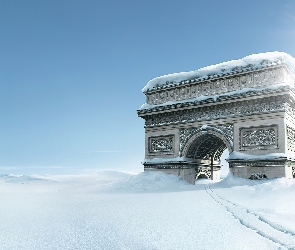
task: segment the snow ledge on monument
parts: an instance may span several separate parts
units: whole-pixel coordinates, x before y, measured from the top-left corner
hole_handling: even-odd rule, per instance
[[[250,55],[238,60],[233,60],[214,65],[208,66],[194,71],[186,72],[175,73],[157,77],[149,81],[146,86],[142,90],[143,93],[147,92],[158,86],[160,86],[168,83],[175,84],[180,83],[181,81],[193,79],[205,79],[211,76],[221,76],[225,74],[231,73],[237,68],[243,68],[245,69],[250,68],[253,70],[261,68],[266,65],[270,66],[274,65],[285,64],[291,72],[295,73],[295,58],[286,53],[282,52],[265,52],[267,53],[262,53]]]
[[[160,158],[144,159],[145,160],[141,163],[144,164],[151,164],[168,163],[177,163],[192,162],[192,159],[191,159],[184,157],[176,157],[174,158]]]
[[[282,153],[273,153],[262,155],[252,155],[244,153],[233,151],[226,160],[267,160],[284,159],[293,159],[295,158],[291,155],[286,154]]]

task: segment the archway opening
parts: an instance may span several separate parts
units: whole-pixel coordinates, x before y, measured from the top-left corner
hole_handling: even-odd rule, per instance
[[[229,172],[227,163],[225,160],[228,156],[228,151],[227,147],[225,143],[221,138],[214,134],[205,131],[193,141],[189,147],[187,152],[186,157],[192,159],[196,163],[196,180],[203,178],[214,180],[219,180],[222,172],[222,177]]]

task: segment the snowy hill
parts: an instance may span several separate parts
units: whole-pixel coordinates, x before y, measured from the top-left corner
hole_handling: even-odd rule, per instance
[[[295,203],[294,199],[295,189],[295,180],[281,178],[272,180],[254,181],[242,179],[231,175],[219,182],[205,181],[198,181],[196,186],[189,185],[178,177],[157,172],[146,172],[135,175],[117,172],[103,172],[90,175],[34,175],[30,176],[0,175],[0,249],[112,249],[250,249],[295,249]]]

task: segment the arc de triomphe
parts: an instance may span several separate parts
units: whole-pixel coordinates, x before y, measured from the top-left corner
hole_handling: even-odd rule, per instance
[[[283,177],[294,178],[295,174],[295,59],[286,53],[278,52],[270,52],[250,56],[240,59],[202,68],[196,71],[179,73],[164,76],[153,79],[144,87],[143,92],[146,96],[146,102],[137,112],[139,117],[145,119],[145,151],[144,170],[161,171],[178,175],[190,183],[194,183],[196,178],[201,177],[216,179],[220,178],[220,157],[226,148],[229,152],[228,160],[230,172],[240,177],[249,178],[263,177],[270,178]]]

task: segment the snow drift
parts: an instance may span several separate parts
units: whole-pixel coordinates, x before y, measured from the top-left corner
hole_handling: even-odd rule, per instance
[[[294,203],[295,181],[282,178],[272,180],[254,181],[246,180],[230,175],[218,183],[207,181],[197,182],[196,186],[189,185],[177,176],[156,172],[145,172],[137,175],[115,172],[104,172],[95,174],[79,175],[38,175],[22,176],[4,175],[0,176],[0,250],[17,249],[40,249],[44,250],[51,249],[162,249],[295,249],[294,224],[295,218]]]

